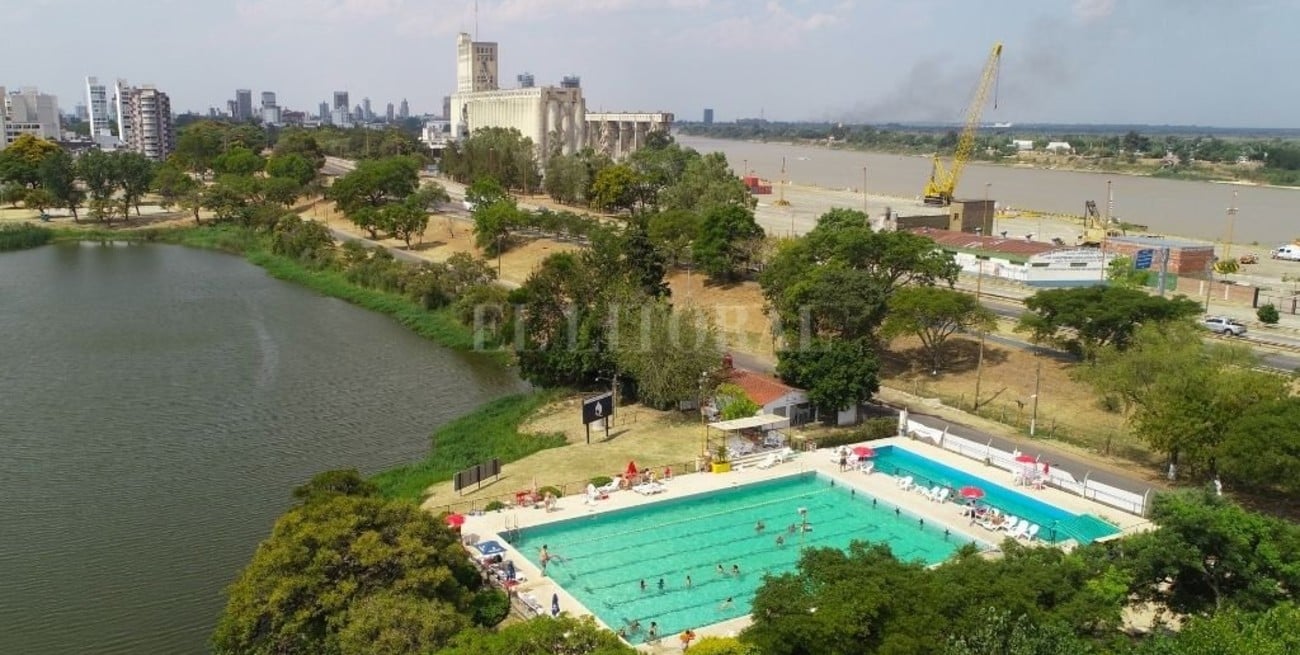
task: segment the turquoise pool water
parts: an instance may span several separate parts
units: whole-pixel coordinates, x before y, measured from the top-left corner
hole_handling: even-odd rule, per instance
[[[544,544],[553,558],[546,573],[614,630],[636,620],[642,629],[628,637],[633,644],[645,641],[650,622],[657,622],[661,637],[748,614],[763,575],[793,571],[802,546],[846,548],[853,540],[888,543],[898,558],[934,564],[947,558],[970,537],[950,534],[900,510],[813,473],[798,475],[557,522],[522,530],[513,545],[535,565]],[[789,526],[801,523],[800,507],[804,509],[812,531],[789,533]],[[755,530],[758,520],[767,526],[761,534]],[[740,568],[740,576],[731,575],[733,564]],[[783,546],[775,544],[778,534],[786,540]]]
[[[968,485],[978,486],[987,494],[981,502],[1009,514],[1030,520],[1041,527],[1038,537],[1042,540],[1056,542],[1073,539],[1080,543],[1089,543],[1096,539],[1117,534],[1119,529],[1095,516],[1084,514],[1075,514],[1022,493],[1009,489],[984,478],[963,472],[900,447],[886,446],[876,449],[875,470],[892,475],[912,475],[917,485],[931,487],[937,484],[951,487],[955,490]],[[1012,474],[991,467],[989,471],[1008,477]]]

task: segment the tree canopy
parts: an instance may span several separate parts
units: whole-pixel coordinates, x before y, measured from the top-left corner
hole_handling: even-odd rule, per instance
[[[388,501],[373,495],[373,489],[353,472],[320,475],[294,494],[302,501],[282,516],[238,579],[228,590],[229,601],[213,635],[214,652],[247,654],[428,652],[438,649],[471,625],[471,607],[480,589],[481,579],[459,544],[458,537],[433,516],[411,504]]]
[[[930,356],[932,372],[936,373],[944,367],[944,345],[952,334],[960,331],[977,330],[984,331],[992,329],[996,324],[996,319],[992,312],[982,306],[974,296],[951,289],[922,286],[900,288],[887,302],[888,312],[881,330],[882,336],[889,338],[905,335],[917,336]]]
[[[711,208],[703,214],[698,237],[694,242],[693,251],[694,261],[711,277],[725,281],[732,281],[739,278],[750,261],[753,249],[749,242],[763,239],[763,230],[755,221],[752,211],[742,205],[719,205]]]
[[[1171,299],[1151,295],[1135,288],[1096,285],[1098,286],[1041,290],[1025,300],[1027,311],[1021,318],[1018,329],[1030,333],[1035,341],[1049,343],[1082,356],[1092,356],[1100,347],[1112,345],[1121,350],[1127,348],[1136,329],[1143,324],[1159,324],[1186,320],[1201,313],[1200,304],[1181,295]]]

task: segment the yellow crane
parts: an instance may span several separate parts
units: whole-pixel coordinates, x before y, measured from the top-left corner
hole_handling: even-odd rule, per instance
[[[924,200],[927,205],[948,206],[952,201],[960,175],[975,146],[975,137],[984,105],[990,90],[994,87],[1003,46],[998,42],[993,47],[986,63],[972,102],[967,109],[965,124],[959,137],[950,167],[945,166],[936,152],[934,156],[931,175],[925,189]]]

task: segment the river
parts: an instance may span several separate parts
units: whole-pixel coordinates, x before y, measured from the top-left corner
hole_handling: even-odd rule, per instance
[[[1086,200],[1095,200],[1104,213],[1109,180],[1113,197],[1112,216],[1149,227],[1152,232],[1210,240],[1225,239],[1229,226],[1227,209],[1234,204],[1233,191],[1238,192],[1232,238],[1234,243],[1282,244],[1300,237],[1300,190],[1294,189],[1173,180],[1137,176],[1038,169],[971,163],[966,167],[958,188],[958,197],[984,198],[985,184],[999,205],[1081,215]],[[677,134],[677,142],[703,152],[723,152],[734,170],[741,171],[746,164],[757,176],[779,181],[783,157],[789,183],[836,188],[862,189],[865,165],[867,191],[876,194],[910,198],[920,195],[931,168],[929,157],[869,153],[812,146],[714,139]]]
[[[524,387],[513,374],[480,358],[439,348],[387,318],[270,277],[240,257],[176,246],[73,244],[0,254],[0,654],[201,654],[225,602],[222,594],[290,503],[291,489],[321,470],[354,467],[370,473],[425,456],[431,429],[495,397]]]

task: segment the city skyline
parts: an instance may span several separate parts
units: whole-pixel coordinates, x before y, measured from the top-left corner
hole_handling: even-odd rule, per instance
[[[627,105],[698,118],[705,107],[713,108],[718,122],[760,116],[775,120],[912,121],[959,122],[988,50],[996,40],[1005,44],[997,107],[985,109],[985,120],[1022,123],[1082,123],[1199,125],[1229,127],[1300,127],[1291,108],[1300,90],[1275,83],[1270,71],[1296,54],[1286,29],[1300,14],[1300,5],[1278,0],[1249,0],[1238,3],[1111,0],[1007,1],[992,7],[952,0],[922,0],[907,3],[795,0],[750,3],[737,0],[430,0],[310,0],[290,6],[276,0],[223,0],[188,6],[129,0],[107,5],[79,0],[47,0],[18,7],[7,16],[16,50],[44,53],[5,82],[11,87],[37,86],[59,96],[66,112],[85,100],[85,76],[137,79],[170,90],[176,112],[223,108],[233,89],[277,92],[281,106],[309,112],[337,89],[385,105],[408,98],[412,114],[441,114],[441,98],[455,89],[455,68],[447,62],[461,30],[501,45],[500,78],[505,81],[529,71],[540,85],[558,85],[563,75],[580,75],[593,111]],[[80,17],[64,35],[68,48],[40,49],[40,17],[62,8]],[[114,43],[114,48],[89,50],[101,35],[147,20],[158,38]],[[348,44],[340,48],[312,47],[312,43]]]

